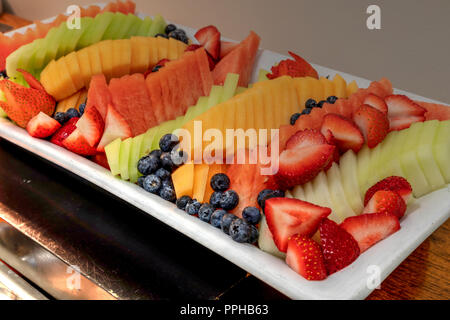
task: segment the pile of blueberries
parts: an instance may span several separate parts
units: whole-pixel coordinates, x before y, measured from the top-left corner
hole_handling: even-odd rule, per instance
[[[70,108],[65,112],[56,112],[54,116],[54,119],[58,121],[63,126],[66,122],[75,117],[80,117],[83,115],[86,105],[86,103],[81,103],[78,110],[74,108]]]
[[[2,70],[0,72],[0,78],[7,79],[9,79],[8,75],[7,77],[6,69]]]
[[[184,42],[187,45],[189,40],[186,33],[183,29],[178,28],[173,24],[168,24],[165,29],[165,33],[164,34],[160,33],[156,35],[156,37],[173,38],[180,41]]]
[[[178,149],[179,141],[175,135],[171,134],[166,134],[160,139],[159,144],[160,149],[154,150],[139,160],[137,170],[144,176],[138,177],[138,185],[148,192],[155,194],[161,197],[163,199],[175,203],[176,199],[176,195],[171,175],[173,171],[186,162],[187,158],[187,154],[183,151]]]
[[[314,99],[308,99],[305,104],[305,109],[303,109],[301,113],[296,113],[292,115],[290,119],[290,123],[291,125],[295,125],[295,123],[300,116],[305,114],[309,114],[313,108],[322,108],[325,103],[335,104],[334,103],[339,99],[335,96],[331,96],[326,99],[328,100],[323,100],[317,103]]]

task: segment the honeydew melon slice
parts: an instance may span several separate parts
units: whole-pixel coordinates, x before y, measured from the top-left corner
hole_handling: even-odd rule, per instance
[[[149,154],[150,153],[153,141],[158,129],[156,128],[158,127],[155,127],[150,129],[143,135],[145,135],[143,140],[141,144],[140,157],[142,157]]]
[[[379,162],[382,149],[382,145],[381,143],[371,150],[370,159],[368,166],[368,172],[365,184],[365,189],[369,188],[373,185],[380,180],[378,176],[378,173],[377,168],[380,162]]]
[[[38,50],[36,53],[35,58],[33,63],[34,65],[34,69],[40,69],[43,67],[46,56],[47,50]],[[56,34],[58,30],[58,28],[51,28],[44,39],[42,43],[42,47],[45,48],[50,47],[52,39],[54,39]],[[10,55],[7,59],[7,68],[8,75],[10,75],[12,70],[14,70],[14,72],[13,77],[17,73],[16,68],[18,67],[22,68],[22,65],[16,64],[16,66],[12,65],[10,66],[8,65],[8,61],[14,60],[12,59]],[[20,52],[19,57],[23,57],[21,53],[27,50],[26,46],[21,47],[23,48]],[[12,53],[13,58],[18,51],[19,53],[20,48],[16,51]]]
[[[302,186],[298,185],[300,186],[296,186],[292,191],[292,195],[297,199],[304,201],[306,201],[306,197],[305,192]]]
[[[140,153],[141,147],[145,134],[141,134],[141,135],[134,137],[132,140],[130,152],[130,160],[128,164],[129,168],[128,167],[130,181],[133,183],[137,182],[139,175],[139,173],[135,164],[139,161],[140,157]]]
[[[318,202],[315,196],[314,190],[313,189],[312,182],[309,182],[304,185],[303,186],[306,201],[312,203],[316,203]]]
[[[65,52],[67,53],[72,52],[76,49],[80,39],[88,30],[92,24],[93,24],[94,20],[93,18],[83,18],[81,21],[81,28],[79,29],[75,29],[71,30],[70,36],[67,37],[67,39],[63,40],[64,53]]]
[[[327,180],[329,184],[329,190],[332,202],[332,207],[338,216],[343,220],[348,217],[356,215],[356,214],[347,202],[345,194],[341,183],[342,179],[338,164],[337,163],[333,163],[332,167],[328,170],[327,175]]]
[[[366,190],[365,189],[367,179],[369,174],[368,167],[369,167],[371,150],[369,149],[367,145],[366,145],[359,151],[357,159],[357,170],[358,184],[362,194],[364,194]]]
[[[273,237],[268,227],[265,216],[263,214],[260,224],[259,232],[258,245],[260,249],[270,254],[285,260],[286,254],[278,250],[278,249],[273,240]]]
[[[153,20],[149,17],[145,17],[145,18],[142,22],[138,30],[137,31],[136,36],[148,36],[151,25]]]
[[[130,28],[128,30],[126,37],[129,38],[136,35],[141,26],[141,24],[144,22],[140,18],[133,14],[129,14],[129,19],[133,20],[132,21]]]
[[[130,179],[129,178],[129,164],[130,154],[132,142],[133,138],[128,138],[122,142],[120,147],[119,160],[120,171],[121,179],[126,180]]]
[[[408,130],[404,130],[400,132],[402,144],[401,153],[401,165],[407,179],[412,187],[414,196],[417,198],[430,192],[431,188],[419,164],[417,155],[416,154],[417,143],[423,131],[423,122],[413,123]]]
[[[259,82],[269,80],[267,76],[267,74],[270,72],[264,69],[260,69],[258,74],[258,78],[257,82]]]
[[[235,94],[239,79],[239,75],[230,73],[227,76],[223,86],[223,94],[220,100],[222,102],[224,102],[232,98]]]
[[[122,24],[124,23],[127,18],[127,15],[120,13],[116,13],[105,31],[103,35],[102,40],[107,40],[112,39],[110,40],[120,39],[116,36],[120,33],[120,29],[122,28]]]
[[[357,158],[354,152],[350,150],[343,155],[340,160],[340,165],[342,184],[345,196],[348,202],[354,213],[359,214],[363,211],[363,204],[359,186],[358,182],[357,171]]]
[[[152,150],[159,149],[159,142],[162,137],[163,136],[168,133],[173,131],[174,125],[175,120],[172,120],[165,122],[158,126],[158,130],[156,134],[155,135],[152,145]]]
[[[439,126],[439,122],[440,121],[436,120],[424,122],[422,132],[419,138],[416,151],[420,166],[432,190],[436,190],[440,188],[445,185],[445,180],[441,173],[438,165],[433,154],[433,145]],[[448,138],[450,139],[450,135]]]
[[[148,32],[147,36],[152,37],[159,33],[164,33],[166,27],[166,23],[162,16],[160,15],[156,15],[154,18],[153,22],[152,22]]]
[[[91,45],[91,44],[99,42],[103,38],[104,34],[112,22],[115,14],[111,12],[105,12],[105,13],[97,15],[94,19],[92,23],[88,25],[87,29],[79,39],[78,47],[86,47]]]
[[[330,193],[328,180],[326,174],[322,170],[318,175],[312,182],[314,193],[317,200],[314,204],[325,207],[333,208],[333,204]],[[344,217],[339,215],[338,211],[333,210],[331,214],[327,217],[337,223],[344,221]]]
[[[445,121],[440,121],[439,126],[437,133],[437,137],[433,143],[433,154],[444,178],[446,183],[450,183],[450,160],[449,162],[450,156],[450,120]]]
[[[115,35],[116,39],[122,39],[129,38],[129,35],[128,35],[134,21],[135,21],[133,17],[137,17],[136,16],[132,14],[128,14],[124,20],[123,19],[123,23],[121,26],[117,35]]]
[[[120,162],[119,157],[120,159],[121,140],[122,139],[118,138],[112,142],[105,147],[105,151],[108,163],[112,174],[115,175],[119,175],[120,173]]]
[[[247,89],[248,88],[239,86],[236,90],[236,95],[240,94],[246,91]]]

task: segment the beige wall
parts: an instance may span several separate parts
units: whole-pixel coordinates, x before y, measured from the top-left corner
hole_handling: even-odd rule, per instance
[[[251,28],[262,36],[262,47],[282,53],[292,50],[315,63],[370,79],[378,79],[383,76],[390,78],[396,87],[445,102],[450,104],[450,62],[450,0],[275,0],[135,0],[138,10],[149,14],[160,13],[169,20],[194,27],[199,27],[209,24],[217,25],[225,36],[235,39],[242,39]],[[39,19],[52,16],[74,3],[87,4],[96,1],[80,0],[9,0],[9,4],[16,14],[31,19]],[[369,31],[366,27],[366,9],[369,4],[379,4],[382,10],[382,31]]]

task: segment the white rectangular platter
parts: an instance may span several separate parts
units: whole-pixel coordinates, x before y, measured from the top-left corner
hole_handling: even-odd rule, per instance
[[[249,244],[240,244],[233,241],[221,231],[185,213],[169,203],[131,183],[123,181],[111,175],[109,171],[86,159],[68,151],[47,141],[33,138],[23,129],[16,126],[6,119],[0,119],[0,137],[10,141],[15,144],[40,156],[117,196],[189,237],[247,271],[292,299],[365,299],[372,291],[377,277],[382,281],[411,253],[450,216],[450,185],[415,201],[408,209],[408,213],[402,221],[400,230],[362,254],[353,264],[320,282],[309,282],[289,268],[284,261],[268,254]],[[257,58],[253,76],[254,81],[260,68],[269,69],[275,63],[287,57],[267,50],[260,50]],[[364,79],[339,72],[348,81],[356,81],[360,87],[366,87],[370,84],[369,80]],[[314,65],[321,76],[334,76],[338,71]],[[396,89],[396,92],[406,94],[413,99],[431,102],[438,102]],[[192,39],[196,30],[181,25]],[[23,28],[13,32],[23,32]]]

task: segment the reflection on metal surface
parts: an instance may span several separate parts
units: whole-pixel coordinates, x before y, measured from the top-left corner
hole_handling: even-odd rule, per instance
[[[52,254],[8,224],[0,221],[0,257],[11,266],[19,271],[26,277],[31,280],[38,286],[52,296],[58,299],[70,299],[111,300],[115,298],[84,276],[80,274],[77,266],[69,266]],[[1,273],[0,271],[0,282],[2,282]]]
[[[0,261],[0,300],[47,300],[47,298],[36,289],[23,279],[6,265]]]

